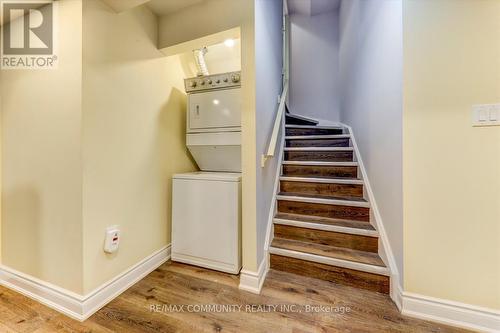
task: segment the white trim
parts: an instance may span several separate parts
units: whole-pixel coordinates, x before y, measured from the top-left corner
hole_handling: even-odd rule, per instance
[[[283,149],[286,151],[353,151],[353,147],[287,147]]]
[[[310,197],[293,196],[280,194],[276,196],[278,200],[291,201],[298,202],[315,203],[333,205],[341,205],[346,206],[357,207],[370,208],[370,203],[365,201],[354,201],[348,200],[330,199]]]
[[[382,246],[379,246],[380,256],[387,261],[386,264],[391,273],[391,288],[390,295],[392,300],[398,305],[398,288],[394,287],[399,285],[399,273],[391,246],[390,245],[387,234],[384,227],[383,221],[374,196],[360,152],[355,139],[355,134],[350,126],[343,124],[343,125],[351,135],[351,142],[354,149],[356,159],[359,165],[359,169],[361,174],[361,177],[364,181],[364,188],[371,206],[371,211],[373,215],[375,227],[379,233],[379,240]]]
[[[500,332],[500,311],[458,302],[421,295],[409,292],[402,292],[399,290],[402,303],[402,314],[416,318],[438,322],[444,324],[463,328],[476,330],[482,332]]]
[[[327,134],[323,135],[304,135],[286,136],[285,139],[288,140],[307,140],[312,139],[310,140],[317,139],[337,139],[350,138],[350,134],[336,134],[330,135]]]
[[[309,261],[328,265],[366,272],[380,275],[389,276],[390,274],[386,267],[379,266],[351,261],[329,257],[308,253],[285,249],[274,247],[270,247],[270,253],[273,254]]]
[[[264,250],[266,255],[268,254],[268,250],[272,239],[273,231],[273,219],[277,212],[277,203],[276,196],[279,191],[280,181],[280,177],[282,170],[283,149],[284,145],[284,135],[282,135],[280,146],[280,150],[278,154],[277,167],[275,177],[275,181],[273,189],[273,194],[271,206],[269,210],[268,218],[267,223],[266,238],[264,246]]]
[[[392,300],[393,300],[397,307],[400,312],[402,311],[402,289],[400,283],[399,285],[399,280],[394,279],[392,275],[391,276],[390,283],[390,287],[391,294],[390,296]]]
[[[83,321],[122,293],[164,263],[170,258],[170,245],[168,245],[142,260],[138,263],[124,272],[85,295],[81,295],[20,272],[5,266],[0,266],[0,285],[16,291],[43,304],[76,320]]]
[[[313,125],[286,125],[285,124],[286,128],[291,128],[310,129],[343,129],[341,125],[337,126],[333,125],[334,126]]]
[[[257,294],[260,294],[264,281],[269,269],[269,265],[268,256],[266,252],[264,257],[260,264],[257,272],[247,270],[243,269],[240,274],[240,280],[239,289]]]
[[[345,227],[333,225],[317,223],[309,222],[305,222],[297,220],[292,220],[276,218],[274,220],[274,224],[284,225],[309,229],[319,230],[340,233],[363,236],[372,237],[378,237],[378,233],[376,230],[372,230],[355,228]]]
[[[199,266],[210,269],[220,271],[231,274],[239,274],[241,268],[241,264],[236,262],[231,263],[214,260],[209,259],[205,257],[194,256],[182,253],[171,252],[171,261],[183,263],[195,266]]]
[[[45,305],[74,319],[81,320],[81,304],[83,300],[82,296],[31,276],[2,265],[0,268],[0,285],[13,290]]]
[[[342,178],[324,178],[302,177],[297,177],[284,176],[280,177],[281,182],[282,181],[301,182],[316,183],[337,184],[360,185],[364,185],[362,184],[364,183],[362,179]]]
[[[289,88],[289,84],[288,80],[285,80],[283,90],[280,98],[277,112],[276,117],[274,121],[273,130],[269,141],[269,145],[266,153],[262,154],[261,159],[261,167],[265,167],[265,164],[267,160],[275,155],[276,146],[279,134],[282,129],[283,121],[286,105],[286,101],[288,94]],[[282,133],[285,135],[287,133]]]
[[[292,165],[313,166],[337,166],[341,167],[358,166],[358,162],[336,162],[316,161],[283,161],[282,164],[285,165]]]

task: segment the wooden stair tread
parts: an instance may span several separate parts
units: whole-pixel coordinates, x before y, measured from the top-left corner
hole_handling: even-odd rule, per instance
[[[359,178],[342,178],[338,177],[318,176],[313,175],[295,176],[290,176],[282,175],[279,180],[286,181],[307,182],[330,183],[337,183],[346,184],[350,183],[363,185],[364,183],[363,179]]]
[[[348,149],[350,147],[338,147],[334,148],[329,148],[326,150],[319,149],[301,148],[284,148],[284,161],[301,161],[305,162],[312,161],[337,162],[353,162],[354,155],[352,150]]]
[[[286,124],[285,136],[294,136],[299,135],[303,136],[310,135],[324,135],[345,134],[344,129],[341,127],[319,126],[320,125],[314,126],[294,125]]]
[[[328,178],[334,178],[354,179],[358,178],[358,166],[346,166],[326,165],[322,165],[287,163],[285,160],[282,164],[282,168],[283,176],[290,177],[305,177]]]
[[[373,273],[346,267],[334,266],[327,264],[306,260],[285,254],[283,249],[271,248],[276,254],[270,253],[270,268],[277,270],[300,275],[334,283],[381,293],[385,294],[389,294],[390,290],[390,279],[387,268],[375,266],[367,266],[370,267],[377,267],[380,273]],[[356,265],[365,265],[357,263]],[[292,252],[296,254],[299,252]]]
[[[339,162],[331,161],[316,161],[312,160],[304,161],[288,161],[284,160],[286,161],[282,161],[282,165],[288,165],[309,166],[324,166],[345,167],[358,167],[358,163],[353,161],[347,162],[343,161]]]
[[[376,229],[370,223],[351,220],[336,219],[330,218],[307,215],[303,215],[284,213],[279,213],[275,215],[275,219],[288,220],[304,222],[336,226],[350,228],[358,229],[375,231]]]
[[[385,265],[377,253],[359,251],[346,248],[335,247],[331,246],[294,240],[278,238],[274,238],[270,247],[278,248],[321,256],[331,258],[381,267],[386,267]]]
[[[277,211],[281,213],[295,214],[299,215],[314,216],[337,219],[354,220],[369,223],[370,219],[370,212],[369,203],[365,202],[349,201],[343,200],[327,199],[311,198],[277,195]]]
[[[327,195],[311,194],[296,192],[281,192],[277,194],[280,196],[288,197],[287,196],[293,197],[297,197],[310,198],[317,199],[338,200],[343,201],[350,202],[348,201],[365,202],[366,204],[367,200],[366,199],[359,197],[337,197],[333,195]],[[285,200],[287,199],[282,199]]]
[[[353,151],[353,147],[321,147],[311,146],[307,146],[305,147],[286,147],[285,146],[284,151],[296,151],[317,152],[340,152],[347,151],[345,152]]]
[[[288,128],[292,128],[311,129],[336,129],[341,130],[344,128],[341,126],[334,126],[316,125],[300,125],[290,124],[286,124],[285,127]]]
[[[350,138],[350,134],[321,134],[319,135],[297,135],[285,136],[286,141],[287,140],[308,140],[327,139],[346,139]]]

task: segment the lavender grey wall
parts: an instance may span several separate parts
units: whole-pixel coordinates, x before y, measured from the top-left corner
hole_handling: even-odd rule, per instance
[[[256,174],[257,202],[257,240],[258,262],[260,263],[264,256],[264,245],[266,237],[268,215],[273,198],[273,189],[278,161],[276,157],[266,163],[266,167],[262,169],[260,164],[261,156],[267,147],[277,110],[277,96],[281,93],[282,79],[282,31],[283,5],[281,0],[255,0],[255,33],[256,89],[256,128],[257,132],[256,155],[257,170]]]
[[[402,198],[402,17],[402,0],[392,0],[368,1],[364,0],[343,0],[340,9],[340,71],[341,121],[346,124],[352,126],[368,176],[398,268],[401,282],[403,271],[403,221]]]
[[[291,26],[290,57],[290,112],[334,122],[340,121],[339,102],[339,47],[338,10],[312,16],[295,14],[290,16]]]

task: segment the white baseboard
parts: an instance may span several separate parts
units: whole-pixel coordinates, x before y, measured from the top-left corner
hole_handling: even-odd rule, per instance
[[[393,273],[392,273],[390,277],[390,296],[400,312],[402,311],[402,290],[401,286],[399,282],[399,276]]]
[[[452,326],[484,332],[500,332],[500,311],[489,309],[468,304],[441,299],[408,292],[402,292],[399,287],[402,310],[402,314],[415,318],[432,321]]]
[[[268,255],[266,254],[264,258],[260,264],[257,272],[250,271],[243,269],[240,274],[240,280],[239,289],[251,292],[256,294],[260,294],[266,276],[269,269]]]
[[[164,263],[170,258],[170,244],[154,253],[116,277],[102,285],[86,295],[80,295],[65,289],[20,272],[5,266],[0,266],[0,285],[16,291],[45,305],[74,319],[81,321],[85,320],[101,308]]]

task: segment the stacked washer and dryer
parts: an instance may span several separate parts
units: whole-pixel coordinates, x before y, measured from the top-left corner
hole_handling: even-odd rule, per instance
[[[201,171],[174,175],[173,180],[172,229],[172,260],[235,274],[239,273],[241,266],[241,85],[240,72],[226,73],[185,79],[185,88],[188,95],[187,112],[187,146]]]

